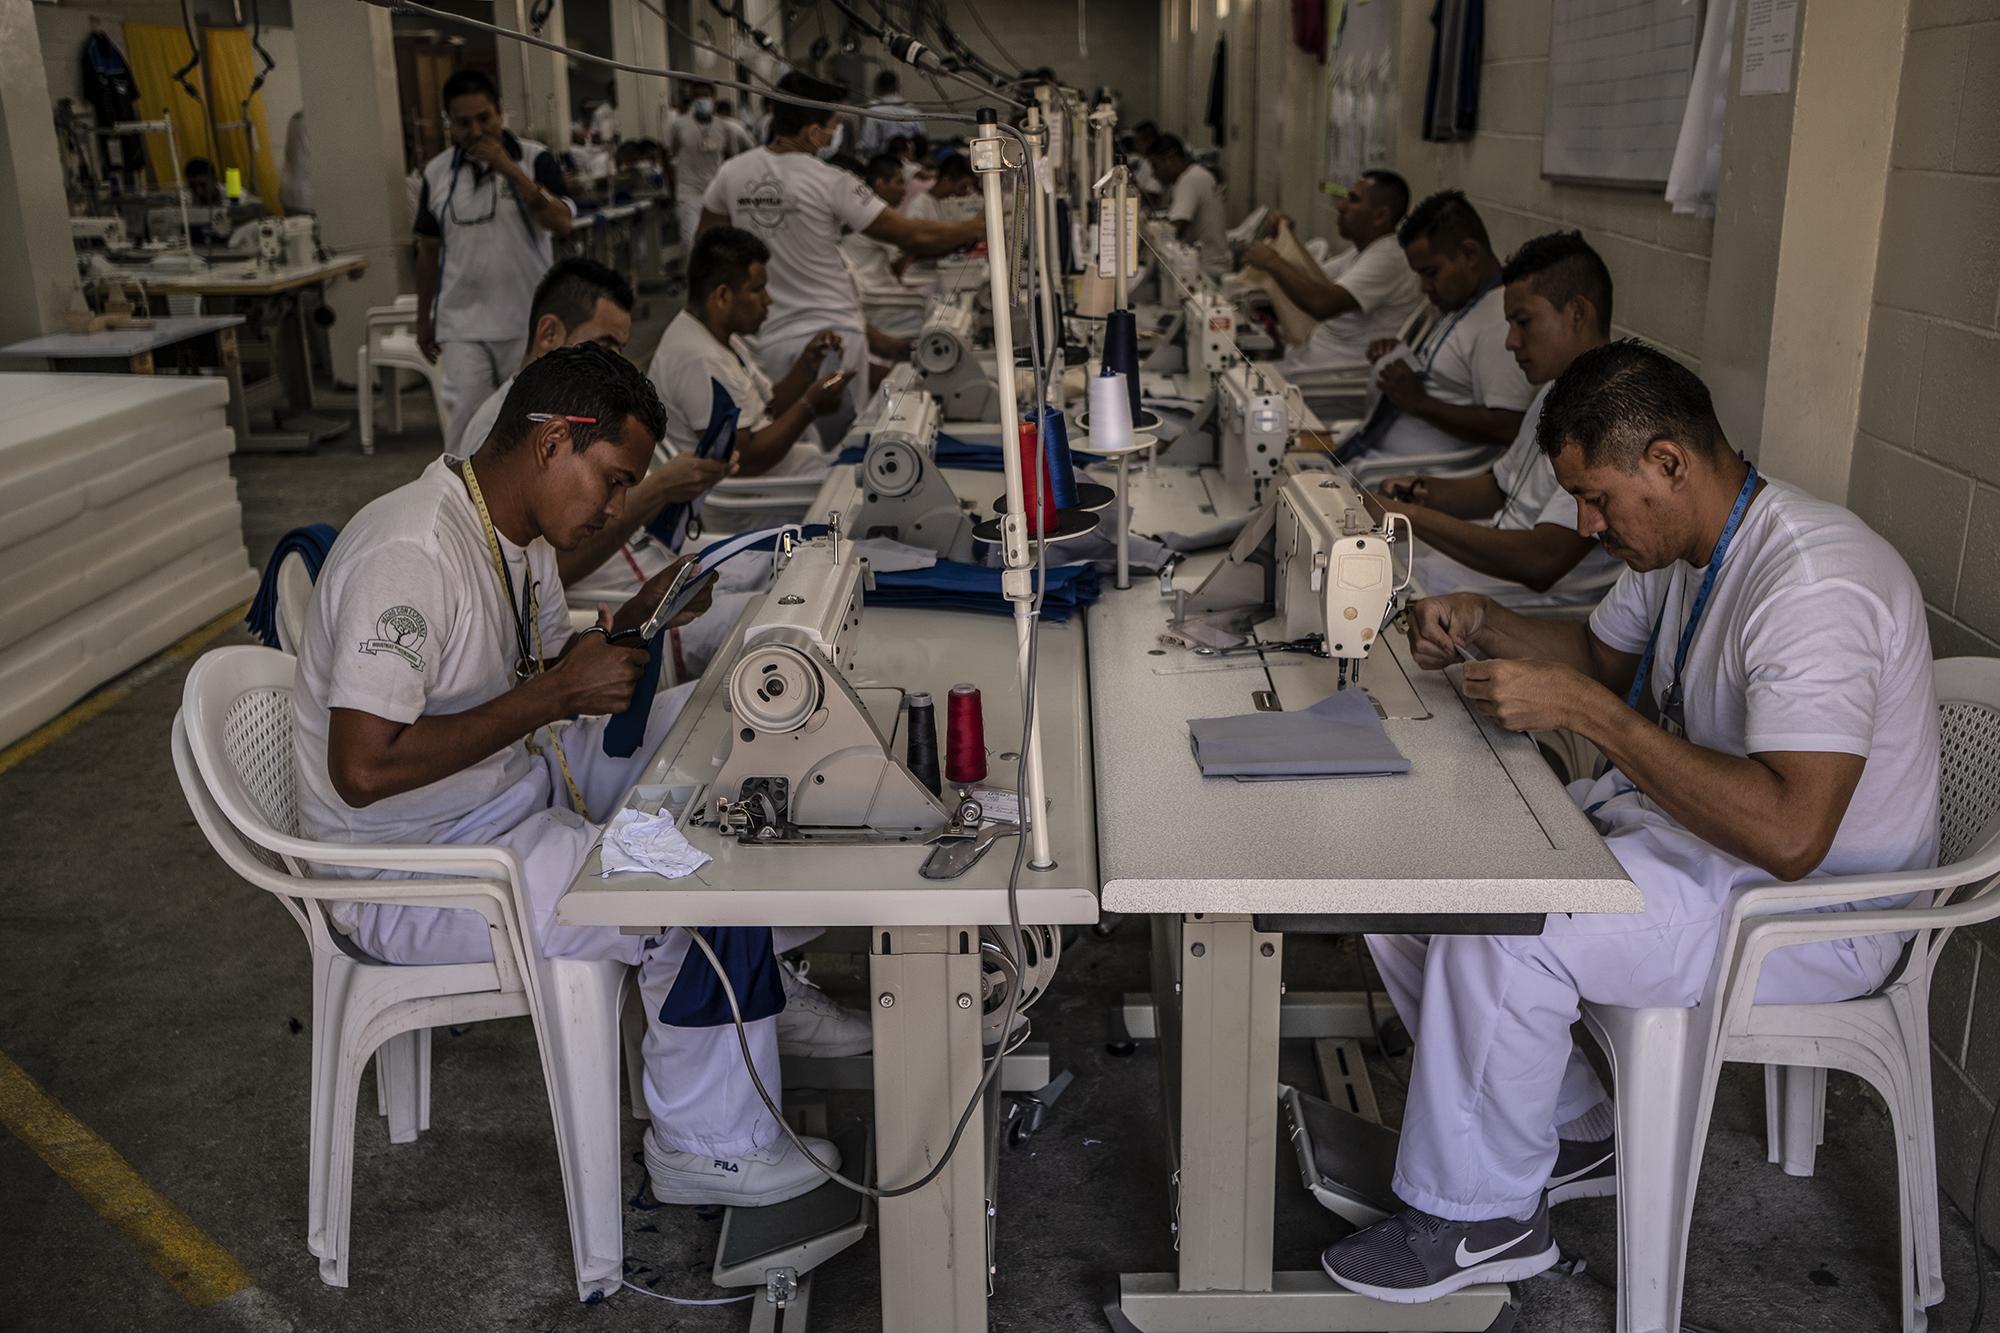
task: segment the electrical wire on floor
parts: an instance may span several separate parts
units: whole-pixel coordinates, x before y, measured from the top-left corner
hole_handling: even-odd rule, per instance
[[[621,1279],[621,1286],[644,1296],[682,1306],[702,1307],[730,1305],[752,1300],[758,1293],[753,1291],[741,1295],[721,1298],[695,1298],[679,1297],[657,1292],[633,1283],[628,1279]]]

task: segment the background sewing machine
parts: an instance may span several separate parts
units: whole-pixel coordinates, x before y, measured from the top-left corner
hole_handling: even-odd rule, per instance
[[[912,382],[881,397],[868,427],[865,454],[856,469],[862,499],[848,532],[853,537],[882,537],[931,550],[943,558],[964,561],[973,559],[972,520],[935,458],[942,412],[936,398]]]
[[[945,420],[992,420],[998,412],[998,390],[991,376],[980,362],[975,344],[976,322],[971,294],[940,301],[930,311],[914,344],[912,358],[927,391],[940,402]]]

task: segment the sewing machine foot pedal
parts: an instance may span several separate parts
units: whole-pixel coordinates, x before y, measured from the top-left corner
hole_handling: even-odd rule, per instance
[[[1290,1138],[1296,1151],[1303,1184],[1323,1206],[1357,1228],[1369,1226],[1400,1210],[1391,1182],[1399,1141],[1396,1131],[1288,1086],[1280,1096]]]
[[[873,1222],[874,1201],[829,1180],[808,1193],[781,1204],[755,1208],[730,1208],[725,1211],[712,1277],[717,1286],[758,1289],[752,1303],[751,1333],[806,1333],[812,1271],[859,1241]],[[850,1178],[874,1182],[873,1136],[857,1130],[836,1137]],[[863,1170],[851,1171],[856,1162]]]

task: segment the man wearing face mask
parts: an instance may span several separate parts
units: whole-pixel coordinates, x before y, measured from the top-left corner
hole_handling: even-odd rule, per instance
[[[691,249],[699,222],[703,196],[724,161],[752,147],[750,137],[740,124],[717,114],[716,89],[712,84],[698,83],[690,86],[686,114],[677,117],[667,131],[663,142],[674,172],[676,217],[684,250]]]
[[[822,438],[839,441],[865,402],[868,337],[858,292],[839,250],[843,226],[911,253],[939,253],[980,239],[984,221],[916,222],[898,213],[858,178],[821,160],[838,152],[845,137],[839,110],[774,100],[770,145],[745,152],[722,166],[702,203],[701,231],[728,224],[752,233],[769,249],[770,310],[758,349],[766,373],[776,380],[790,373],[808,342],[829,329],[840,336],[839,362],[813,368],[821,374],[840,369],[855,372],[844,408],[821,425]],[[779,80],[778,93],[834,105],[845,100],[845,89],[795,72]]]
[[[466,415],[520,366],[535,286],[554,261],[553,239],[569,236],[575,215],[557,159],[541,144],[519,138],[505,129],[498,93],[490,79],[477,71],[461,70],[446,81],[441,93],[453,145],[422,167],[415,220],[418,345],[428,360],[441,363],[445,440],[457,440]]]

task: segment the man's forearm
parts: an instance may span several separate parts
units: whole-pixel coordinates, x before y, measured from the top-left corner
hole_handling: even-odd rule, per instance
[[[510,163],[509,178],[518,197],[523,200],[535,222],[558,239],[567,237],[573,228],[574,216],[567,203],[545,188],[516,163]]]
[[[1537,659],[1565,664],[1608,686],[1615,684],[1604,680],[1590,649],[1588,628],[1584,622],[1546,618],[1529,618],[1488,599],[1484,599],[1483,626],[1473,638],[1475,645],[1490,657]]]
[[[1518,431],[1524,415],[1522,411],[1449,403],[1425,395],[1403,410],[1468,443],[1499,446],[1511,443]]]
[[[1296,263],[1281,256],[1274,256],[1266,268],[1286,296],[1303,310],[1317,319],[1325,320],[1358,307],[1350,295],[1319,273],[1309,273]]]
[[[439,284],[439,248],[435,240],[425,238],[416,243],[415,276],[417,291],[417,311],[420,319],[434,318],[434,306]]]
[[[772,385],[772,396],[768,409],[774,417],[781,416],[798,404],[817,377],[820,358],[801,357],[784,376]]]
[[[764,474],[780,462],[814,419],[808,402],[801,399],[750,437],[746,444],[740,438],[736,453],[740,463],[738,475],[750,477]]]
[[[1489,517],[1499,511],[1506,501],[1506,496],[1499,486],[1492,471],[1488,470],[1472,477],[1422,477],[1424,507],[1462,519],[1481,519]]]
[[[1519,583],[1538,592],[1545,592],[1571,570],[1582,556],[1565,561],[1555,539],[1565,535],[1557,529],[1545,534],[1541,528],[1505,530],[1466,520],[1418,505],[1405,510],[1417,535],[1437,551],[1481,573]]]
[[[357,808],[417,789],[463,771],[518,742],[561,716],[547,676],[539,676],[471,709],[455,714],[425,715],[395,731],[364,760],[353,758],[337,708],[328,757],[329,769],[341,798]]]

